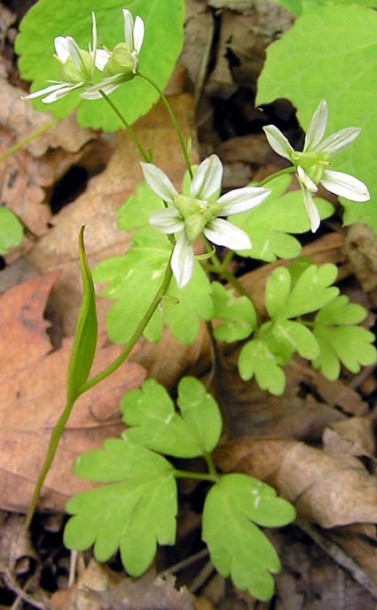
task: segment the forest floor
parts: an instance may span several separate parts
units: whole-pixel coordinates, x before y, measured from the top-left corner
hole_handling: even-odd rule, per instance
[[[133,144],[127,134],[104,134],[77,127],[74,116],[65,119],[0,164],[1,202],[16,212],[30,229],[23,243],[3,258],[0,274],[0,389],[1,400],[0,457],[0,608],[162,610],[375,610],[377,606],[377,546],[376,417],[377,377],[374,365],[353,376],[345,370],[338,381],[329,381],[298,357],[286,369],[287,387],[281,398],[260,390],[255,382],[242,383],[236,371],[237,350],[220,349],[218,366],[214,373],[205,328],[192,346],[181,346],[167,331],[157,346],[141,340],[132,358],[113,376],[81,399],[69,422],[60,450],[51,470],[29,538],[21,528],[52,429],[65,403],[66,372],[81,298],[81,286],[77,239],[81,225],[86,224],[86,248],[91,268],[105,258],[126,252],[132,233],[118,230],[116,211],[142,180]],[[281,557],[282,569],[276,576],[276,594],[270,602],[261,602],[238,590],[214,571],[200,537],[202,486],[182,484],[177,546],[160,548],[153,569],[137,581],[124,575],[118,556],[105,566],[97,563],[90,552],[72,554],[62,545],[66,499],[84,489],[84,483],[71,473],[75,457],[120,433],[119,401],[126,391],[139,386],[147,376],[156,378],[174,393],[178,380],[187,373],[210,383],[227,421],[222,443],[216,454],[216,463],[222,470],[244,472],[271,483],[282,496],[294,497],[299,518],[291,526],[266,532]],[[291,104],[282,99],[264,108],[254,108],[255,90],[267,45],[292,25],[292,17],[278,4],[242,2],[232,11],[224,1],[187,0],[185,50],[166,91],[185,132],[193,132],[193,154],[198,160],[216,152],[224,164],[224,190],[230,190],[261,179],[286,166],[268,146],[261,127],[274,122],[296,146],[304,139]],[[339,285],[346,296],[368,309],[367,328],[375,328],[377,248],[375,237],[363,226],[344,227],[336,214],[316,233],[302,237],[303,253],[317,264],[334,263],[339,267]],[[19,99],[29,85],[20,80],[13,48],[19,22],[33,2],[14,0],[0,6],[0,26],[3,54],[0,60],[0,155],[52,119],[33,110],[31,103]],[[162,106],[158,105],[134,126],[142,142],[158,151],[158,165],[177,178],[185,171],[174,132]],[[277,263],[261,264],[243,259],[236,262],[235,273],[261,309],[266,278]],[[98,297],[100,348],[95,367],[105,367],[120,351],[107,338],[105,324],[108,300]]]

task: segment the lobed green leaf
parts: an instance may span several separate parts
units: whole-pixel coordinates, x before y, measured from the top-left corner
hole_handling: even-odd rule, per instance
[[[221,415],[217,404],[213,397],[208,393],[202,383],[192,377],[185,377],[180,382],[178,388],[178,404],[180,408],[180,413],[175,410],[174,404],[164,387],[154,380],[146,380],[141,389],[133,390],[125,395],[121,403],[121,410],[123,414],[123,421],[131,427],[123,434],[124,438],[159,452],[176,457],[189,458],[200,456],[212,452],[219,440],[222,427]]]
[[[269,600],[274,592],[274,581],[272,575],[278,572],[281,567],[277,553],[267,538],[256,525],[272,527],[285,525],[295,519],[295,511],[292,505],[283,499],[276,497],[276,493],[270,486],[244,474],[231,474],[223,476],[211,489],[206,498],[203,514],[203,538],[208,545],[212,561],[217,570],[225,577],[231,577],[236,587],[242,590],[247,590],[255,597],[261,600]]]
[[[239,373],[242,379],[246,381],[250,379],[255,375],[256,380],[261,389],[267,390],[276,395],[280,395],[284,392],[285,386],[285,375],[279,364],[279,358],[269,348],[265,341],[259,339],[255,339],[245,344],[240,353],[238,364]]]
[[[267,185],[271,192],[268,198],[260,205],[248,211],[233,217],[231,222],[241,228],[249,235],[252,245],[251,249],[237,251],[238,255],[258,259],[269,262],[273,262],[279,258],[295,258],[301,253],[301,243],[289,233],[301,234],[310,231],[310,222],[304,204],[301,190],[285,193],[292,181],[292,176],[284,175],[271,180]],[[334,208],[330,203],[322,199],[314,198],[322,219],[327,218],[333,214]]]
[[[254,306],[250,300],[246,296],[236,297],[234,293],[233,289],[228,289],[218,282],[212,282],[213,318],[226,321],[214,327],[214,335],[217,340],[229,342],[239,341],[246,338],[252,334],[257,325],[257,318]]]
[[[155,555],[157,544],[173,544],[175,540],[177,504],[177,493],[173,467],[167,460],[143,447],[124,440],[116,439],[108,439],[104,444],[104,448],[86,453],[76,462],[75,471],[79,476],[91,480],[116,482],[106,486],[92,489],[77,495],[70,499],[67,505],[67,512],[73,515],[67,523],[64,534],[64,543],[69,548],[77,550],[85,550],[94,544],[94,554],[99,561],[107,561],[119,548],[124,567],[133,576],[139,576],[149,567]]]

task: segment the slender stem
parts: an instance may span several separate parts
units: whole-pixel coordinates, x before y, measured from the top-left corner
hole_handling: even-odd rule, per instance
[[[257,183],[257,186],[260,187],[264,186],[267,184],[272,180],[282,175],[288,174],[295,173],[296,169],[295,166],[290,166],[292,167],[289,167],[274,173],[267,177],[263,180]]]
[[[161,300],[166,293],[172,277],[171,262],[171,257],[170,258],[164,276],[162,283],[146,312],[129,341],[127,345],[115,361],[105,369],[83,385],[75,398],[67,402],[63,412],[53,430],[48,447],[44,463],[39,474],[32,498],[25,521],[25,528],[29,527],[37,507],[43,485],[54,458],[62,435],[77,398],[114,372],[123,364],[140,338],[145,328],[159,305]]]
[[[179,470],[174,469],[174,476],[177,478],[187,478],[191,479],[202,480],[212,482],[214,483],[218,481],[219,477],[220,476],[216,473],[217,474],[204,473],[206,474],[189,471]]]
[[[74,405],[74,401],[70,401],[66,405],[61,415],[52,432],[45,459],[42,467],[39,473],[37,482],[35,486],[31,502],[29,506],[25,521],[25,529],[29,528],[34,514],[37,508],[43,484],[53,461],[62,435]]]
[[[145,162],[150,162],[149,156],[145,150],[142,146],[135,132],[119,110],[109,97],[103,90],[99,90],[99,92],[103,98],[113,110],[129,133],[133,140],[141,155]]]
[[[22,148],[27,145],[32,141],[47,131],[62,119],[54,119],[48,123],[38,130],[34,132],[25,138],[9,149],[2,155],[0,157],[0,162],[5,160]]]
[[[138,76],[142,78],[146,81],[156,90],[164,104],[168,112],[173,124],[177,134],[180,144],[185,161],[187,169],[191,179],[193,178],[193,173],[190,160],[188,151],[186,146],[184,140],[181,128],[172,107],[167,98],[163,92],[154,81],[147,76],[139,72],[138,71]]]
[[[212,265],[204,264],[203,263],[203,267],[208,271],[213,272],[220,275],[230,283],[238,293],[250,299],[250,296],[242,285],[237,279],[226,267],[229,263],[233,255],[233,252],[228,253],[222,263],[216,254],[212,254],[210,258]],[[212,247],[207,240],[203,237],[204,244],[208,252],[212,252]]]

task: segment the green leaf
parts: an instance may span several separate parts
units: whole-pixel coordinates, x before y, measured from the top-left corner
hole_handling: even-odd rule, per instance
[[[12,247],[17,246],[22,243],[23,237],[23,228],[22,224],[13,212],[4,207],[0,206],[0,255],[6,254]]]
[[[295,511],[292,505],[283,499],[276,497],[276,493],[270,486],[244,474],[231,474],[223,476],[212,488],[206,498],[203,515],[203,538],[208,545],[212,563],[224,578],[230,576],[236,587],[241,590],[248,590],[255,598],[266,601],[271,598],[274,592],[274,581],[272,575],[282,569],[277,553],[267,538],[256,525],[274,527],[289,524],[295,517]]]
[[[372,344],[375,340],[375,335],[363,327],[355,326],[334,326],[320,323],[316,320],[314,332],[321,349],[320,355],[312,361],[314,367],[321,370],[322,374],[330,380],[336,380],[339,376],[341,363],[349,370],[353,373],[359,373],[361,365],[366,366],[373,364],[377,361],[377,350]]]
[[[117,301],[109,310],[107,320],[107,327],[110,339],[116,343],[124,344],[129,340],[144,315],[161,284],[167,267],[171,250],[166,236],[151,228],[147,228],[140,231],[134,236],[132,247],[125,255],[108,259],[97,266],[93,274],[95,281],[100,282],[110,282],[102,294]],[[145,332],[146,336],[151,339],[158,340],[161,334],[163,322],[161,312],[157,311]]]
[[[232,223],[241,228],[249,235],[252,245],[251,249],[236,251],[241,256],[264,260],[271,263],[279,258],[293,258],[299,255],[301,251],[301,243],[289,233],[294,233],[298,234],[308,232],[310,228],[310,222],[305,207],[301,190],[285,193],[292,181],[292,175],[283,175],[269,182],[267,186],[271,191],[269,197],[260,205],[248,211],[232,217]],[[322,199],[314,198],[322,219],[327,218],[333,214],[334,208],[330,203]]]
[[[288,292],[290,285],[287,271],[280,267],[276,268],[268,279],[266,287],[266,302],[268,311],[271,316],[275,318],[294,318],[320,309],[338,296],[339,292],[338,288],[330,285],[335,281],[337,274],[337,267],[331,263],[320,266],[312,265],[305,268],[289,293]]]
[[[240,353],[238,363],[238,367],[241,378],[245,381],[249,380],[255,375],[256,380],[261,389],[266,390],[275,395],[280,395],[284,392],[285,386],[285,375],[282,369],[279,365],[279,359],[269,348],[266,342],[260,339],[255,339],[245,344]]]
[[[365,308],[358,304],[354,303],[350,303],[348,297],[344,295],[339,295],[338,297],[329,303],[319,311],[316,317],[316,322],[322,324],[349,325],[357,324],[366,319],[368,312]]]
[[[141,389],[133,390],[125,395],[121,404],[124,422],[132,427],[124,433],[124,438],[159,452],[176,457],[191,458],[210,453],[216,446],[220,437],[222,426],[221,416],[217,403],[200,382],[192,377],[185,377],[180,382],[178,388],[178,404],[180,408],[180,414],[175,409],[174,404],[163,386],[154,380],[146,380]]]
[[[149,219],[152,213],[161,209],[161,200],[150,188],[146,182],[140,182],[137,188],[136,195],[129,196],[117,211],[119,229],[126,230],[138,229],[145,226],[149,226]]]
[[[173,544],[175,540],[177,504],[177,493],[173,467],[167,460],[143,447],[121,439],[107,439],[104,444],[104,448],[87,452],[77,460],[75,467],[76,474],[90,480],[115,482],[113,484],[92,489],[77,495],[68,501],[67,512],[74,515],[67,523],[64,534],[64,543],[69,549],[84,550],[94,544],[94,554],[99,561],[107,561],[119,548],[124,568],[133,576],[139,576],[149,567],[155,555],[157,544]]]
[[[281,97],[290,99],[298,109],[298,119],[306,130],[313,114],[321,99],[325,99],[329,107],[328,135],[343,128],[354,126],[363,128],[358,139],[333,161],[333,169],[350,173],[367,184],[371,195],[370,201],[365,203],[350,202],[342,199],[346,212],[344,217],[345,223],[362,222],[369,225],[377,232],[377,174],[375,170],[377,159],[377,123],[375,119],[375,110],[377,103],[376,79],[377,75],[377,12],[363,6],[351,5],[329,5],[306,2],[304,13],[296,22],[292,29],[267,49],[267,59],[258,83],[257,104],[265,104]],[[292,78],[292,65],[299,78]]]
[[[287,343],[290,349],[293,349],[298,352],[301,357],[308,359],[312,359],[318,357],[320,352],[320,348],[317,340],[311,331],[301,323],[283,319],[277,321],[273,326],[273,335],[278,342]]]
[[[214,306],[213,315],[214,319],[225,320],[227,321],[214,328],[214,335],[217,340],[229,342],[237,341],[247,338],[255,329],[257,325],[256,311],[251,301],[246,296],[236,297],[234,293],[233,289],[226,289],[223,285],[218,282],[212,282],[212,297]]]
[[[54,37],[71,35],[82,49],[86,49],[91,41],[92,23],[92,11],[96,13],[99,48],[103,45],[111,51],[118,42],[124,42],[124,26],[122,9],[128,7],[134,16],[140,15],[145,23],[145,38],[140,54],[140,71],[154,79],[159,88],[164,89],[173,70],[181,50],[183,41],[183,23],[185,8],[184,0],[92,0],[83,0],[79,2],[68,0],[62,3],[58,0],[40,0],[29,11],[21,22],[19,35],[16,41],[17,54],[20,56],[19,67],[23,79],[34,81],[32,91],[46,88],[48,80],[58,80],[59,64],[53,57],[54,49]],[[52,112],[55,117],[63,118],[78,107],[78,121],[80,125],[110,131],[124,127],[104,100],[92,101],[81,100],[78,92],[73,92],[55,103],[46,105],[39,100],[34,101],[35,107],[43,111]],[[155,90],[141,78],[136,78],[124,84],[111,94],[111,99],[130,124],[148,112],[159,96]]]
[[[162,282],[171,251],[171,246],[164,235],[150,226],[137,232],[132,241],[132,247],[124,256],[111,258],[101,263],[94,271],[95,281],[111,282],[102,294],[112,299],[116,299],[116,303],[110,308],[107,319],[107,327],[111,340],[117,343],[126,343],[145,313]],[[153,316],[144,333],[148,340],[156,342],[160,340],[164,323],[168,326],[174,335],[182,344],[189,345],[194,341],[200,329],[200,319],[211,319],[213,310],[210,283],[200,264],[195,260],[193,276],[188,285],[179,290],[174,276],[160,307]]]
[[[68,370],[67,389],[67,402],[73,401],[79,396],[81,388],[87,380],[91,370],[95,354],[97,342],[97,327],[96,296],[91,273],[86,256],[84,242],[84,227],[82,227],[79,236],[79,248],[82,280],[83,286],[83,295],[77,323],[74,341],[72,348]]]

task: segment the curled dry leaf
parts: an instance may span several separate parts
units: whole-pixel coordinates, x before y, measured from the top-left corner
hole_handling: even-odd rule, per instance
[[[258,440],[251,437],[228,443],[216,451],[216,463],[222,470],[243,472],[266,481],[277,489],[280,494],[294,504],[299,515],[317,523],[322,527],[327,528],[354,523],[377,523],[377,480],[371,476],[361,462],[353,456],[331,455],[322,450],[311,447],[301,442],[274,440]]]
[[[8,290],[0,297],[2,320],[0,324],[0,415],[2,426],[0,432],[0,487],[2,491],[0,505],[2,509],[25,511],[29,505],[34,486],[44,459],[51,432],[65,406],[67,370],[73,339],[65,339],[60,349],[52,352],[52,347],[46,331],[48,324],[43,318],[47,297],[58,273],[54,272],[33,279]],[[105,380],[79,399],[69,421],[50,471],[42,494],[41,507],[63,512],[68,497],[88,487],[86,483],[72,474],[72,463],[81,453],[101,445],[102,441],[109,436],[118,436],[123,429],[118,414],[119,401],[125,392],[140,385],[145,377],[145,371],[139,364],[126,363],[109,379]],[[100,332],[93,373],[99,372],[115,360],[121,348],[105,343],[105,332]]]

